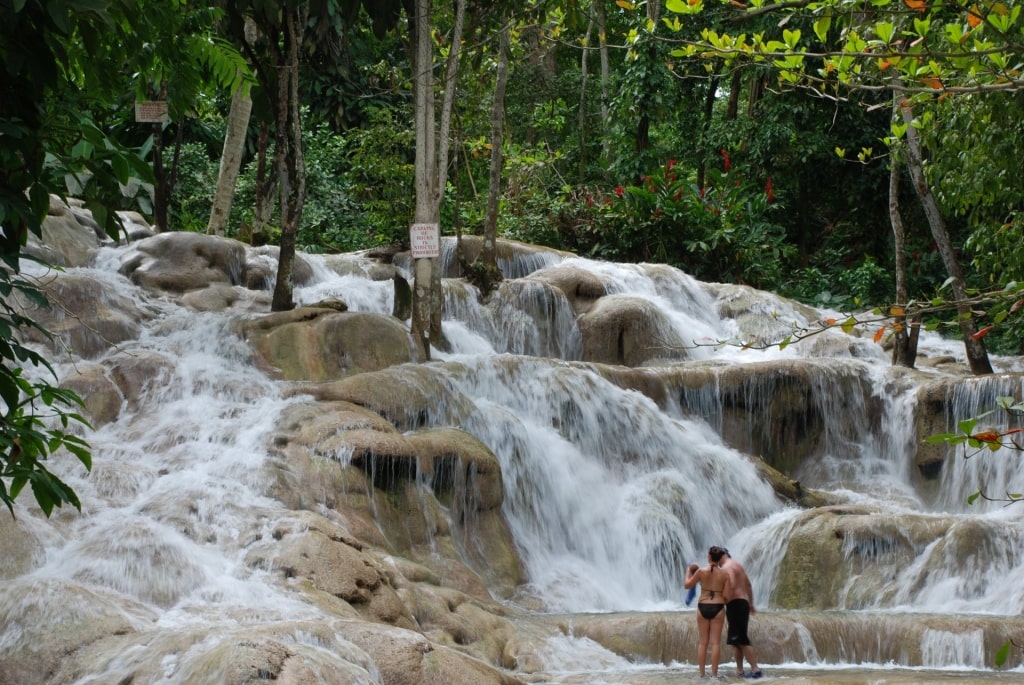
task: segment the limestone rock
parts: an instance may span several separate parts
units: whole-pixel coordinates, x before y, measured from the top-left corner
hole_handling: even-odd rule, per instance
[[[425,425],[460,425],[474,410],[474,404],[463,395],[452,390],[446,376],[437,370],[426,365],[401,365],[377,371],[352,375],[335,382],[294,385],[290,393],[308,395],[320,401],[346,401],[375,411],[400,430],[414,430]]]
[[[82,273],[52,272],[40,280],[40,285],[50,304],[47,308],[25,308],[25,313],[53,335],[51,340],[34,329],[25,328],[21,330],[27,339],[48,345],[57,355],[71,353],[83,359],[95,359],[119,344],[137,337],[141,329],[140,323],[152,317],[149,312],[141,308],[135,300],[115,293],[108,285]]]
[[[450,648],[433,645],[428,639],[420,634],[380,625],[361,623],[343,624],[340,631],[343,636],[369,654],[380,670],[382,682],[392,685],[522,685],[523,681],[482,661]]]
[[[602,281],[593,273],[573,266],[558,265],[532,273],[528,280],[534,280],[554,286],[564,293],[572,305],[577,315],[582,315],[589,311],[597,300],[607,294],[608,289]]]
[[[367,312],[339,312],[333,307],[301,307],[290,311],[274,313],[260,319],[243,321],[239,326],[241,334],[261,356],[267,368],[274,371],[283,379],[322,382],[368,371],[373,371],[412,361],[414,344],[405,326],[393,317]]]
[[[213,283],[242,284],[245,268],[245,245],[236,240],[196,233],[176,232],[166,232],[134,243],[133,248],[122,255],[120,272],[134,283],[153,293],[181,293],[205,287]]]
[[[587,361],[628,366],[639,366],[652,360],[681,359],[686,357],[684,341],[680,339],[659,309],[651,302],[640,298],[618,295],[609,295],[599,299],[589,311],[578,320],[582,340],[583,360]]]

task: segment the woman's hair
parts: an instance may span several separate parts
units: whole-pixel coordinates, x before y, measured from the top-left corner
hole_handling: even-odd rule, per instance
[[[716,546],[712,546],[709,550],[709,556],[713,562],[718,563],[726,553],[726,549]]]

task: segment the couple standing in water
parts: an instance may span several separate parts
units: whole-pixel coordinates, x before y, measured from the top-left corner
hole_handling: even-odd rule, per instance
[[[737,668],[737,677],[759,678],[763,675],[756,662],[753,649],[747,634],[750,614],[757,612],[754,607],[752,586],[743,566],[731,558],[727,549],[713,545],[708,552],[708,566],[702,568],[695,562],[689,566],[684,584],[685,589],[691,589],[700,584],[697,618],[699,639],[698,658],[700,676],[704,676],[709,646],[711,654],[711,676],[717,676],[720,657],[721,635],[724,624],[728,618],[727,644],[733,647]],[[751,671],[743,673],[743,658],[749,663]]]

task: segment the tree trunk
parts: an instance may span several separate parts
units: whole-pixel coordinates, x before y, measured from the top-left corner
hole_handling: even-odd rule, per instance
[[[586,92],[588,77],[588,59],[590,48],[590,42],[594,24],[594,18],[591,14],[583,42],[580,61],[580,89],[578,113],[578,125],[580,156],[578,167],[579,184],[582,185],[586,176],[587,150],[586,123],[587,119],[586,104]]]
[[[905,230],[899,207],[899,191],[900,169],[899,161],[894,150],[890,157],[890,172],[888,204],[890,220],[894,236],[896,304],[901,312],[905,312],[909,298],[907,283],[907,273],[905,239]],[[893,365],[914,368],[916,360],[917,346],[920,328],[920,318],[909,319],[905,314],[896,314],[893,319],[894,340],[893,351]],[[898,116],[899,96],[895,95],[893,105],[893,116]]]
[[[434,134],[433,73],[433,59],[431,49],[430,20],[432,11],[432,0],[416,0],[413,32],[415,49],[414,74],[416,149],[415,156],[415,223],[434,223],[438,217],[434,209],[432,179],[436,161],[436,148]],[[411,326],[412,334],[423,359],[430,360],[430,344],[431,288],[433,261],[427,257],[414,260],[414,281]]]
[[[449,51],[439,131],[435,131],[434,83],[431,26],[432,0],[416,0],[413,32],[415,49],[414,74],[416,146],[415,179],[416,204],[414,222],[439,224],[440,208],[446,182],[452,113],[455,97],[462,32],[465,18],[466,0],[457,0],[455,22]],[[444,345],[441,327],[443,300],[440,269],[436,258],[415,259],[412,317],[412,334],[424,359],[430,359],[430,346]]]
[[[708,83],[708,89],[705,95],[703,112],[702,133],[702,149],[706,142],[706,134],[709,129],[712,122],[714,108],[714,104],[717,98],[718,86],[721,78],[716,74]],[[700,155],[699,161],[697,167],[697,188],[702,190],[705,186],[706,172],[706,163],[707,155],[705,153]]]
[[[607,161],[610,157],[611,151],[611,141],[607,128],[607,124],[610,120],[609,90],[610,76],[610,65],[606,31],[606,23],[605,0],[597,0],[594,5],[596,9],[601,69],[601,117],[602,159]]]
[[[742,72],[739,68],[733,70],[731,77],[728,103],[725,118],[728,122],[738,119],[738,111],[740,90],[742,85]]]
[[[438,134],[436,138],[437,156],[437,164],[434,170],[433,211],[435,217],[434,221],[440,223],[440,209],[447,183],[449,154],[451,146],[451,129],[455,99],[457,93],[459,60],[466,12],[466,0],[455,0],[455,17],[445,73],[444,90]],[[430,294],[430,337],[434,346],[446,351],[449,347],[442,333],[442,322],[444,299],[444,293],[439,259],[435,259],[432,268]]]
[[[913,111],[910,103],[904,100],[899,104],[904,121],[907,125],[907,164],[915,190],[921,202],[939,252],[950,278],[951,291],[956,301],[958,321],[964,340],[967,358],[972,372],[976,375],[991,374],[993,370],[983,341],[974,337],[977,329],[967,298],[966,287],[945,221],[931,192],[924,175],[923,162],[918,135],[913,123]]]
[[[285,311],[294,308],[292,274],[295,252],[297,231],[300,224],[305,192],[305,170],[302,146],[298,88],[299,72],[298,53],[308,11],[308,2],[285,12],[283,63],[278,70],[278,84],[276,110],[275,162],[280,192],[281,235],[279,251],[277,279],[272,300],[272,311]]]
[[[270,126],[265,122],[260,124],[258,139],[257,166],[255,183],[256,187],[256,193],[253,222],[250,232],[250,239],[246,241],[255,246],[264,245],[269,241],[269,232],[266,227],[270,223],[275,205],[276,175],[267,173],[267,153],[269,148]]]
[[[153,148],[153,171],[155,180],[154,199],[154,223],[158,231],[169,231],[168,219],[169,213],[169,189],[163,163],[163,124],[158,122],[152,124]]]
[[[206,234],[224,236],[232,204],[245,146],[246,135],[252,107],[252,101],[248,91],[248,86],[244,85],[233,93],[228,119],[217,183]]]
[[[496,257],[497,222],[499,206],[502,164],[504,102],[508,68],[508,54],[510,38],[510,24],[506,20],[500,30],[496,79],[492,109],[491,155],[490,159],[488,200],[484,227],[483,246],[481,258],[491,277],[488,281],[488,285],[501,278],[497,268]]]

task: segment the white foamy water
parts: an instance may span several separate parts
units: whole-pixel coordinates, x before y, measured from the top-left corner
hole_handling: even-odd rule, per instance
[[[580,359],[580,334],[567,300],[539,281],[510,282],[486,305],[463,284],[448,284],[445,330],[454,350],[435,354],[437,368],[476,408],[460,427],[483,441],[501,462],[505,488],[504,511],[525,565],[528,589],[550,611],[565,613],[682,610],[684,565],[705,558],[708,545],[723,544],[751,570],[760,607],[769,610],[777,573],[801,511],[780,501],[745,455],[724,443],[714,398],[693,412],[676,397],[661,408],[648,397],[610,381]],[[23,497],[18,506],[19,525],[38,546],[39,563],[0,588],[0,614],[9,620],[0,640],[0,651],[26,645],[47,626],[73,615],[103,615],[154,636],[177,630],[220,628],[227,634],[239,626],[324,618],[320,611],[283,590],[270,571],[245,562],[254,541],[271,541],[275,524],[291,514],[267,494],[268,439],[278,416],[293,401],[252,364],[249,347],[231,332],[226,314],[197,313],[145,294],[117,274],[117,250],[105,250],[92,273],[120,296],[138,300],[151,316],[138,339],[119,344],[118,352],[159,369],[155,382],[125,399],[120,419],[87,435],[95,454],[92,474],[67,459],[54,464],[84,502],[82,515],[62,510],[48,521]],[[982,482],[1024,492],[1024,461],[1010,450],[959,460],[943,473],[938,496],[920,497],[912,463],[915,389],[896,378],[885,353],[863,338],[848,343],[833,330],[825,359],[811,354],[827,345],[807,342],[780,349],[745,349],[725,342],[743,334],[745,324],[718,314],[716,291],[676,270],[656,265],[619,265],[570,258],[565,264],[595,274],[611,296],[637,298],[656,308],[666,325],[665,336],[683,344],[692,363],[742,364],[791,358],[821,367],[816,403],[827,428],[822,458],[802,476],[805,484],[894,517],[912,514],[954,520],[947,533],[918,550],[879,584],[877,599],[856,599],[860,610],[949,614],[1015,615],[1024,611],[1023,507],[965,500]],[[372,280],[358,259],[340,275],[320,258],[309,257],[317,282],[295,290],[299,304],[339,298],[353,311],[392,312],[392,281]],[[565,637],[540,652],[549,673],[600,672],[609,684],[631,667],[589,640]],[[948,632],[929,630],[919,649],[928,668],[982,669],[986,663],[984,642],[974,633],[957,640]],[[994,395],[1020,392],[1019,378],[965,385],[949,425],[984,408]],[[805,309],[761,293],[762,335],[790,325],[813,326]],[[141,649],[119,654],[93,682],[104,682],[151,658]],[[837,390],[851,376],[869,387],[886,410],[872,416],[860,396]],[[346,652],[343,639],[295,635],[301,649]],[[195,667],[185,654],[166,666],[168,684]],[[823,660],[806,628],[797,638],[808,663]],[[513,267],[525,273],[559,264],[551,255]],[[956,347],[926,335],[923,346],[956,353]],[[870,554],[851,538],[847,551],[852,560]],[[979,535],[985,539],[983,558],[971,552]]]

